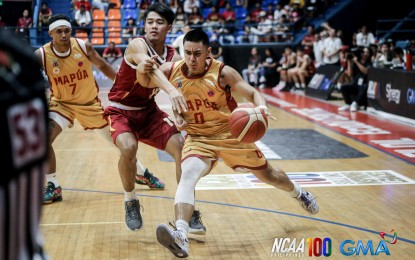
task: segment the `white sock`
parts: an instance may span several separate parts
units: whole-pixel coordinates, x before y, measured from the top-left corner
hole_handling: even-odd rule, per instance
[[[189,229],[189,223],[182,219],[178,219],[180,220],[177,220],[175,224],[176,224],[176,228],[177,230],[182,232],[187,236]]]
[[[303,83],[301,83],[301,88],[305,88],[307,86]]]
[[[56,186],[54,187],[58,187],[60,186],[56,177],[56,173],[50,173],[52,174],[48,174],[46,175],[47,181],[47,182],[51,182]]]
[[[301,195],[302,188],[297,183],[293,183],[294,187],[294,189],[290,192],[290,196],[294,198],[299,198]]]
[[[146,170],[143,166],[138,159],[136,159],[137,173],[138,174],[142,176],[144,176],[145,170]]]
[[[284,81],[280,81],[280,83],[279,84],[284,87],[286,86],[286,82]]]
[[[132,201],[137,199],[137,197],[134,190],[130,192],[124,191],[125,197],[125,201]]]
[[[295,83],[295,87],[298,88],[300,88],[300,84],[299,83]]]

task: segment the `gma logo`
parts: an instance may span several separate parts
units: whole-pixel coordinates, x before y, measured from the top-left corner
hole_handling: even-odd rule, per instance
[[[390,253],[386,243],[384,240],[381,240],[375,249],[372,240],[369,240],[365,246],[363,241],[359,240],[358,239],[357,244],[352,240],[344,240],[340,245],[340,251],[343,255],[348,256],[354,255],[358,256],[361,252],[363,255],[367,255],[370,251],[370,255],[376,255],[376,256],[382,253],[387,254],[385,255],[390,255]]]

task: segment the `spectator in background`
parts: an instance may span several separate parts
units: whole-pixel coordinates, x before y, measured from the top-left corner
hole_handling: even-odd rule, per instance
[[[265,49],[265,56],[263,60],[260,73],[261,73],[260,82],[259,88],[265,88],[266,86],[270,86],[276,82],[272,82],[273,77],[275,76],[275,72],[277,64],[277,62],[276,57],[272,48],[269,47]]]
[[[195,6],[196,7],[193,7],[191,14],[188,15],[188,21],[189,25],[193,28],[199,28],[203,25],[204,21],[204,20],[203,16],[202,16],[199,8]]]
[[[372,44],[375,44],[375,38],[373,34],[374,33],[369,32],[367,28],[367,26],[363,25],[360,30],[356,35],[356,46],[359,47],[368,47]]]
[[[79,10],[76,11],[75,16],[75,20],[73,25],[75,30],[78,29],[85,31],[88,34],[88,36],[91,30],[91,21],[92,21],[90,12],[85,9],[87,8],[83,5],[81,5]]]
[[[376,56],[374,58],[373,63],[374,67],[383,68],[390,68],[392,65],[393,53],[389,48],[389,44],[385,42],[384,42],[380,45],[380,49]]]
[[[261,11],[258,25],[257,28],[253,27],[250,28],[250,32],[258,36],[258,40],[261,42],[269,42],[271,41],[272,33],[272,25],[273,21],[272,20],[272,16],[268,17],[267,18],[266,13],[265,11]]]
[[[29,10],[25,9],[23,12],[23,16],[22,17],[18,19],[17,24],[16,35],[21,36],[19,37],[25,38],[28,42],[29,38],[29,28],[31,28],[33,24],[33,20],[32,19],[29,15]]]
[[[288,75],[289,81],[293,82],[296,89],[305,89],[306,85],[306,79],[312,76],[315,72],[315,67],[313,62],[310,56],[304,52],[304,50],[302,46],[298,46],[296,52],[296,65],[294,68],[288,69],[287,73]]]
[[[122,31],[122,36],[125,42],[127,43],[137,35],[137,29],[138,29],[134,19],[133,18],[129,18],[127,21],[125,28]]]
[[[223,55],[222,57],[223,49],[223,48],[221,44],[218,40],[218,38],[216,34],[214,32],[211,36],[210,42],[211,52],[212,58],[213,58],[219,61],[224,62]]]
[[[214,7],[211,7],[211,11],[208,15],[203,25],[205,30],[212,31],[212,30],[216,30],[221,24],[221,16],[218,11],[216,6],[212,6]]]
[[[393,52],[393,57],[391,62],[392,64],[392,69],[398,69],[405,70],[406,68],[406,63],[404,57],[404,52],[402,48],[400,47],[394,47]]]
[[[185,34],[191,30],[191,28],[187,23],[183,28],[183,33],[177,37],[176,38],[172,43],[171,46],[175,48],[176,52],[177,52],[178,49],[178,53],[181,59],[184,59],[184,52],[183,41]]]
[[[48,7],[47,3],[45,2],[43,2],[41,6],[41,8],[39,12],[38,25],[40,31],[42,27],[50,26],[49,25],[49,20],[53,13],[52,9]]]
[[[259,55],[258,50],[255,46],[251,50],[251,52],[248,63],[248,67],[242,70],[242,74],[245,81],[256,88],[257,86],[258,88],[259,79],[259,75],[262,62],[261,56]]]
[[[323,63],[327,65],[340,65],[340,58],[339,53],[342,47],[342,44],[341,39],[336,36],[336,30],[330,27],[329,32],[329,37],[326,38],[323,42],[322,50],[323,56]]]
[[[89,12],[91,12],[92,8],[91,3],[87,0],[80,0],[76,1],[75,5],[75,9],[76,11],[81,9],[81,6],[84,6],[85,10]]]
[[[117,60],[117,59],[122,57],[122,53],[119,47],[116,46],[114,42],[110,42],[108,46],[104,49],[102,56],[107,62],[112,63]],[[110,60],[112,61],[109,61]]]
[[[172,33],[176,33],[180,31],[182,31],[182,29],[184,26],[184,25],[188,24],[187,14],[184,11],[182,5],[178,5],[178,6],[175,13],[175,17],[176,17],[173,23],[173,26]]]
[[[225,10],[222,12],[221,16],[223,20],[224,25],[223,32],[225,34],[233,34],[235,29],[234,27],[235,25],[236,18],[236,14],[232,7],[230,3],[227,3],[225,7]]]
[[[314,59],[313,46],[316,40],[315,37],[315,31],[314,26],[310,25],[307,28],[307,33],[303,38],[301,42],[301,45],[305,54],[309,55],[312,59]]]
[[[342,95],[346,104],[338,109],[340,111],[346,111],[355,112],[360,109],[361,106],[367,107],[367,92],[368,84],[367,76],[369,68],[372,67],[372,50],[368,47],[364,47],[362,52],[352,52],[347,55],[348,60],[347,63],[347,67],[345,73],[352,79],[352,83],[341,85],[341,91]]]
[[[183,8],[185,13],[188,15],[192,14],[193,12],[194,7],[198,7],[196,8],[200,9],[200,4],[198,0],[185,0],[183,4]]]
[[[290,84],[289,78],[287,73],[288,69],[295,67],[296,63],[296,54],[293,50],[291,46],[286,46],[277,66],[276,71],[279,75],[280,76],[279,83],[272,89],[275,91],[280,91],[286,88],[287,85]]]
[[[323,54],[322,49],[323,51],[323,46],[324,40],[327,36],[326,32],[324,30],[317,33],[315,33],[315,41],[313,45],[313,50],[315,67],[318,68],[323,62]]]
[[[274,21],[279,21],[281,16],[284,14],[287,16],[288,14],[285,10],[280,2],[278,2],[276,6],[276,10],[275,8],[273,16],[274,16]]]

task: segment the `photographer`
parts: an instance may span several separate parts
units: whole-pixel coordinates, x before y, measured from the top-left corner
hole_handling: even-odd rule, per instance
[[[345,73],[352,79],[352,83],[341,85],[341,91],[342,95],[346,104],[337,110],[342,111],[350,110],[350,112],[356,112],[362,106],[367,107],[367,76],[368,70],[372,65],[372,53],[371,48],[365,47],[362,49],[352,49],[351,52],[347,53],[347,65]]]

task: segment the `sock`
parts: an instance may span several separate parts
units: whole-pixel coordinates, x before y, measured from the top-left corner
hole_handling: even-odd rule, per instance
[[[56,177],[56,173],[50,173],[52,174],[48,174],[46,175],[47,181],[47,182],[51,182],[56,186],[54,187],[58,187],[60,186]]]
[[[280,81],[280,83],[279,84],[284,87],[286,86],[286,82],[284,81]]]
[[[298,88],[300,88],[300,84],[299,83],[295,83],[295,87]]]
[[[301,83],[301,88],[305,88],[307,86],[303,83]]]
[[[137,173],[138,174],[142,176],[144,176],[145,170],[146,170],[143,166],[138,159],[136,159]]]
[[[125,201],[132,201],[137,199],[137,197],[134,190],[130,192],[124,191],[125,197]]]
[[[176,226],[177,230],[182,232],[187,236],[189,229],[189,223],[182,219],[178,219],[180,220],[177,220],[175,224],[176,224]]]
[[[299,198],[301,194],[302,189],[297,183],[293,183],[294,187],[294,189],[290,192],[290,196],[292,196],[294,198]]]

